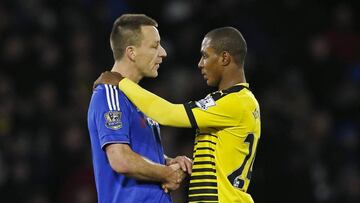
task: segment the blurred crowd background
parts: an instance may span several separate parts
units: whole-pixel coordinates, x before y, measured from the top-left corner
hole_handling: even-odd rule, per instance
[[[273,1],[247,0],[158,0],[148,1],[104,0],[0,0],[0,203],[96,203],[96,194],[92,169],[90,144],[87,128],[86,117],[88,104],[92,91],[92,84],[102,71],[111,69],[113,62],[108,40],[113,21],[123,13],[144,13],[158,21],[163,45],[169,54],[160,68],[158,79],[146,79],[141,82],[142,86],[171,101],[181,103],[202,98],[215,89],[207,87],[197,67],[200,56],[200,46],[202,38],[209,30],[221,26],[233,26],[239,29],[247,40],[248,52],[245,69],[248,81],[261,106],[262,131],[249,192],[257,203],[360,203],[360,145],[360,55],[359,4],[354,1],[277,0]],[[182,154],[192,157],[193,130],[162,127],[163,142],[166,153],[171,156]],[[175,203],[186,202],[186,182],[180,189],[172,194]]]

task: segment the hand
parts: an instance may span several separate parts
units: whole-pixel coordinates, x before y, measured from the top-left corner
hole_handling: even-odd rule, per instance
[[[177,156],[176,158],[172,159],[167,159],[166,165],[169,165],[167,166],[177,163],[179,164],[181,169],[185,172],[186,172],[190,175],[192,172],[192,160],[189,158],[185,156]]]
[[[118,83],[124,78],[120,73],[116,72],[105,71],[97,78],[93,85],[93,90],[97,85],[102,84],[110,84],[116,86],[118,86]]]
[[[170,191],[176,190],[180,185],[180,184],[184,179],[186,176],[186,175],[180,167],[180,165],[176,163],[168,166],[170,170],[170,171],[167,177],[166,176],[166,180],[163,184],[162,182],[162,187],[167,194]]]

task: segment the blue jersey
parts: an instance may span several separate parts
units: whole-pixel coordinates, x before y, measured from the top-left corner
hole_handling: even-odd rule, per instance
[[[115,172],[110,165],[105,152],[105,145],[116,143],[128,144],[134,152],[156,163],[165,164],[163,149],[161,143],[159,125],[138,110],[116,86],[102,84],[97,86],[93,92],[88,111],[88,125],[92,148],[92,155],[95,179],[99,203],[118,203],[122,202],[127,203],[143,203],[147,202],[156,203],[164,203],[171,202],[171,198],[169,194],[165,193],[161,187],[161,183],[155,182],[147,182],[134,179]]]

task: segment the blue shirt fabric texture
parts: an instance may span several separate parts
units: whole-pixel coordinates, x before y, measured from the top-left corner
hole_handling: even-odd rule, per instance
[[[88,127],[90,136],[92,152],[92,156],[97,193],[99,203],[118,203],[122,202],[127,203],[166,203],[171,202],[171,198],[169,194],[165,193],[161,187],[161,183],[157,182],[150,182],[137,180],[115,172],[110,165],[105,152],[105,146],[109,144],[119,143],[124,144],[128,144],[133,151],[146,158],[156,163],[165,164],[164,152],[161,142],[159,124],[147,117],[135,107],[121,91],[115,86],[105,84],[101,84],[96,87],[93,92],[88,111]]]

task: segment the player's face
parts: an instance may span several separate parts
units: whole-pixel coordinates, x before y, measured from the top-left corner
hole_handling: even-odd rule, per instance
[[[161,46],[160,41],[160,36],[156,27],[152,26],[142,26],[141,29],[143,37],[142,41],[140,46],[136,48],[135,64],[141,76],[146,77],[157,77],[159,65],[162,63],[162,59],[167,56],[165,49]]]
[[[201,73],[209,86],[213,86],[217,87],[219,84],[221,80],[223,69],[223,68],[219,63],[220,57],[210,45],[211,43],[211,39],[207,38],[203,38],[205,39],[202,41],[201,50],[201,58],[198,64],[199,69],[200,67]]]

